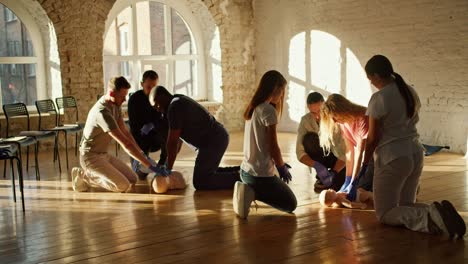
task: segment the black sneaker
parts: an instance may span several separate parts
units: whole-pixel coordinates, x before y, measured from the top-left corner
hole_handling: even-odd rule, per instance
[[[453,239],[454,236],[457,232],[458,234],[457,229],[456,222],[453,216],[448,210],[443,207],[441,203],[437,202],[433,202],[434,205],[438,212],[443,223],[444,227],[441,226],[439,227],[449,235],[450,239]],[[445,230],[442,229],[445,227]]]
[[[453,218],[453,223],[455,227],[456,231],[457,236],[458,234],[458,239],[462,239],[466,232],[466,227],[465,223],[463,219],[456,210],[452,203],[444,199],[441,203],[446,212]]]
[[[147,177],[148,173],[145,173],[138,170],[136,173],[138,176],[139,180],[140,180],[144,181]]]
[[[314,192],[319,193],[324,190],[328,189],[327,186],[326,186],[318,179],[317,179],[314,185]]]

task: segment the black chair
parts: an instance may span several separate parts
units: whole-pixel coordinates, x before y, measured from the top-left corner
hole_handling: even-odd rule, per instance
[[[24,195],[23,186],[24,188],[22,169],[21,159],[16,155],[13,154],[17,153],[17,149],[15,144],[9,144],[3,143],[3,139],[0,139],[0,160],[10,161],[12,184],[13,197],[15,204],[16,202],[16,194],[15,181],[13,161],[16,161],[17,168],[19,179],[19,183],[21,195],[22,205],[22,211],[25,212],[24,197]]]
[[[83,128],[76,124],[69,125],[65,125],[59,126],[59,116],[54,103],[52,99],[46,99],[44,100],[39,100],[35,102],[38,113],[39,114],[38,129],[39,130],[57,131],[58,133],[63,132],[65,141],[66,155],[66,161],[67,169],[69,168],[68,147],[68,134],[77,134],[81,132]],[[55,127],[51,128],[42,128],[42,118],[44,114],[52,115],[53,114],[55,118]],[[54,161],[57,156],[59,162],[59,169],[61,172],[60,159],[58,153],[58,136],[56,140],[57,155],[54,155]],[[77,145],[75,145],[75,154],[77,151]]]
[[[30,130],[30,122],[29,113],[25,104],[23,103],[16,103],[10,104],[3,105],[3,110],[6,118],[7,128],[7,137],[9,136],[9,132],[10,124],[11,119],[15,117],[26,117],[27,123],[27,131],[21,131],[17,136],[24,136],[34,138],[36,142],[35,141],[35,145],[36,175],[37,180],[40,180],[40,174],[37,159],[39,144],[40,141],[46,139],[51,138],[56,136],[56,132],[52,131],[44,131]],[[29,156],[29,145],[26,145],[27,149],[27,159]],[[28,167],[28,159],[27,160],[27,169]]]
[[[63,97],[55,98],[56,102],[57,108],[59,114],[63,113],[64,115],[66,111],[70,110],[75,112],[75,122],[70,124],[63,124],[60,118],[58,120],[57,126],[69,126],[78,125],[81,129],[82,130],[83,129],[85,124],[79,122],[79,117],[77,104],[75,98],[72,96],[67,96]],[[78,150],[78,133],[75,133],[75,156],[77,156]]]

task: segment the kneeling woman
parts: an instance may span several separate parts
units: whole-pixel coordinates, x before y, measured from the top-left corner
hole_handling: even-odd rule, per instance
[[[233,198],[233,202],[234,210],[238,216],[245,219],[248,215],[251,202],[255,199],[263,202],[285,212],[291,212],[295,210],[297,205],[296,197],[286,183],[291,180],[291,175],[289,171],[290,166],[283,161],[280,149],[278,145],[276,130],[278,122],[278,117],[281,113],[287,81],[278,71],[268,71],[263,76],[256,91],[245,112],[244,117],[246,121],[245,125],[244,140],[244,155],[243,162],[241,166],[241,178],[242,182],[236,182]],[[279,173],[280,178],[275,176],[275,166]]]
[[[392,65],[386,57],[381,55],[376,55],[367,62],[365,69],[368,77],[371,82],[379,91],[374,94],[370,100],[367,112],[369,119],[369,131],[363,164],[367,164],[373,152],[375,157],[374,200],[375,208],[378,219],[384,224],[400,226],[404,226],[410,230],[435,234],[448,234],[451,238],[456,234],[461,239],[465,233],[466,229],[464,221],[449,201],[435,202],[431,204],[416,203],[416,194],[420,176],[423,168],[423,150],[416,127],[419,117],[420,101],[416,92],[412,87],[408,86],[400,75],[394,72]]]

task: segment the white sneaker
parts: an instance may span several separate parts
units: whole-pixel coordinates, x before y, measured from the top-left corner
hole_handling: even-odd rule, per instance
[[[246,219],[248,215],[250,210],[250,206],[252,202],[255,198],[255,193],[253,189],[249,186],[243,182],[237,181],[235,184],[233,196],[233,205],[235,213],[241,218]]]
[[[85,192],[88,190],[88,186],[86,182],[85,182],[83,178],[84,176],[84,171],[79,167],[74,167],[71,172],[72,178],[72,186],[74,191],[79,192]]]

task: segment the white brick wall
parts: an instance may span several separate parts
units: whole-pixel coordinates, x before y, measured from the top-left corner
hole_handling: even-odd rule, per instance
[[[423,106],[420,116],[419,131],[423,142],[430,144],[450,145],[453,151],[467,153],[468,119],[468,0],[435,1],[431,0],[394,1],[368,0],[338,0],[322,1],[300,0],[255,0],[256,49],[256,80],[267,70],[276,68],[292,79],[289,75],[289,40],[297,34],[314,30],[327,32],[340,41],[342,63],[353,64],[344,56],[343,49],[349,49],[363,67],[372,54],[384,54],[390,58],[395,68],[409,83],[414,85],[420,95]],[[351,82],[352,74],[348,75],[342,69],[341,84],[338,91],[349,96],[355,96],[356,91],[364,93],[362,98],[367,98],[370,94],[369,87],[360,86],[346,87],[346,81]],[[281,130],[296,131],[297,122],[290,117],[289,107],[284,112]],[[310,80],[306,80],[305,89],[298,92],[304,99],[309,90],[330,91],[330,87],[315,87]],[[317,63],[326,67],[327,60],[311,62],[308,58],[307,73],[311,64]]]
[[[208,42],[213,39],[216,25],[219,29],[222,68],[223,104],[222,116],[226,126],[232,131],[243,129],[242,113],[262,74],[269,69],[281,70],[290,81],[290,91],[287,102],[294,107],[286,107],[280,129],[288,131],[296,131],[297,117],[305,111],[303,101],[310,90],[340,92],[359,101],[365,101],[369,98],[371,91],[361,68],[371,56],[378,53],[386,55],[391,59],[395,67],[409,83],[414,85],[419,93],[423,103],[419,128],[423,141],[432,144],[450,145],[455,152],[466,152],[468,128],[468,15],[468,0],[439,1],[429,0],[396,1],[370,0],[255,0],[184,0],[200,19],[200,24],[204,31],[204,39]],[[80,0],[37,0],[52,21],[57,35],[63,90],[63,94],[73,94],[79,99],[83,114],[87,111],[102,88],[102,40],[105,20],[114,1]],[[330,45],[320,45],[318,35],[339,43],[338,56],[327,58]],[[305,35],[304,48],[290,50],[290,39],[300,36],[302,31]],[[304,63],[305,76],[302,80],[293,74],[298,64]],[[335,70],[337,76],[325,74],[336,61],[341,68]],[[310,44],[319,44],[317,53],[311,52],[315,59],[311,59]],[[208,77],[207,83],[210,87],[218,86],[219,82]],[[37,8],[31,0],[21,0],[32,9]],[[216,74],[210,66],[207,58],[206,67],[208,74]],[[205,50],[214,55],[211,45],[205,42]],[[320,72],[319,77],[310,75],[311,69]],[[332,78],[337,78],[335,86],[331,85]],[[313,78],[324,78],[321,82]]]
[[[255,55],[254,51],[255,37],[253,33],[253,8],[250,0],[246,1],[228,0],[204,0],[205,3],[219,28],[220,41],[222,58],[221,57],[222,73],[223,97],[222,121],[230,131],[240,131],[244,128],[243,112],[255,88]]]

